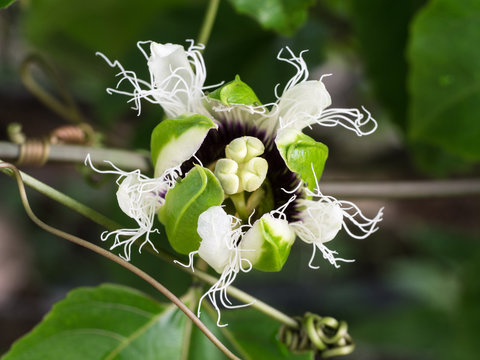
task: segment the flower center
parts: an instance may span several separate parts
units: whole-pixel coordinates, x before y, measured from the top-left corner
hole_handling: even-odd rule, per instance
[[[300,181],[297,175],[289,170],[282,159],[274,143],[274,138],[267,135],[264,131],[242,121],[219,119],[218,129],[209,132],[202,145],[193,158],[186,162],[182,167],[183,174],[187,172],[199,161],[215,173],[221,184],[227,197],[224,203],[226,212],[241,218],[245,223],[251,215],[251,221],[258,219],[264,214],[287,204],[293,195],[297,195],[297,199],[303,196],[299,190],[295,191]],[[283,211],[288,221],[295,221],[298,210],[295,200],[287,206]]]

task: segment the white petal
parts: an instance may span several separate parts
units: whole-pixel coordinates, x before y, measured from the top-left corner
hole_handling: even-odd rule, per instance
[[[343,212],[341,208],[337,203],[308,200],[302,200],[298,202],[304,206],[304,210],[301,211],[299,215],[301,221],[293,224],[298,236],[304,241],[308,243],[324,243],[333,240],[342,227],[343,221]]]
[[[232,226],[231,217],[219,206],[214,206],[202,213],[199,217],[197,231],[202,239],[198,252],[199,256],[205,261],[214,269],[221,274],[225,267],[228,263],[233,249],[231,238],[232,230]]]
[[[322,81],[313,81],[304,81],[286,90],[281,97],[278,104],[278,114],[281,128],[291,127],[300,130],[314,123],[314,119],[320,117],[324,109],[331,105],[331,98]]]
[[[187,54],[183,46],[174,44],[160,44],[152,42],[150,47],[151,51],[151,55],[148,61],[148,66],[153,79],[154,84],[159,88],[161,88],[167,91],[173,91],[176,87],[185,88],[191,86],[194,76],[193,72],[187,58]],[[178,77],[173,77],[171,76],[177,72]]]

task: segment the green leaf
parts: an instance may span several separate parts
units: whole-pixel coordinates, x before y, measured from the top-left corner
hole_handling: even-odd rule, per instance
[[[411,67],[409,87],[411,97],[409,138],[412,142],[431,145],[469,161],[480,161],[480,119],[480,47],[476,46],[480,37],[480,3],[476,0],[436,0],[430,2],[420,12],[414,21],[411,30],[411,41],[408,50],[408,57]]]
[[[132,289],[114,285],[102,285],[95,288],[79,288],[69,293],[66,298],[55,304],[51,311],[35,329],[15,343],[2,360],[67,359],[71,360],[116,359],[140,359],[144,360],[179,359],[183,342],[183,333],[187,320],[183,313],[174,306],[161,304]]]
[[[183,254],[188,254],[192,251],[198,250],[201,239],[197,232],[198,216],[212,206],[220,206],[224,198],[224,192],[218,180],[210,170],[196,165],[183,179],[167,192],[164,205],[160,208],[159,215],[160,221],[164,224],[169,242],[176,252]]]
[[[273,30],[281,34],[287,35],[291,35],[307,20],[307,10],[314,2],[314,0],[230,0],[238,12],[252,17],[258,21],[264,28]]]
[[[328,147],[322,143],[316,141],[312,138],[295,129],[284,129],[279,132],[275,141],[279,151],[287,166],[290,170],[300,175],[301,179],[305,182],[310,190],[314,190],[316,183],[320,178],[323,172],[328,155]]]
[[[5,8],[9,6],[14,2],[16,1],[14,0],[0,0],[0,9]]]
[[[160,176],[165,170],[179,165],[193,156],[203,142],[209,130],[216,127],[215,123],[206,116],[198,114],[186,114],[174,119],[166,119],[156,126],[152,133],[151,140],[151,155],[155,170],[155,176]]]
[[[236,105],[240,104],[245,105],[262,105],[254,92],[247,84],[240,80],[239,75],[236,75],[235,79],[212,92],[207,96],[217,100],[228,106],[229,105]]]
[[[354,28],[359,41],[359,49],[362,53],[369,76],[373,84],[376,95],[387,110],[394,121],[405,130],[407,117],[407,90],[405,80],[407,76],[407,62],[405,56],[409,26],[411,19],[420,6],[424,4],[425,0],[386,1],[382,0],[351,1],[353,7],[351,13]]]

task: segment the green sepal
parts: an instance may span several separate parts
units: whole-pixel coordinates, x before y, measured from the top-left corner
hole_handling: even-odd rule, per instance
[[[175,119],[166,119],[156,126],[152,133],[151,140],[151,155],[156,177],[160,176],[165,170],[179,165],[190,158],[199,149],[209,130],[218,126],[211,119],[203,115],[197,114],[184,114]]]
[[[212,92],[207,96],[210,98],[215,99],[219,101],[228,106],[233,105],[252,105],[257,106],[261,104],[258,98],[254,92],[247,84],[240,80],[239,75],[236,75],[235,79]]]
[[[328,157],[328,147],[324,144],[316,141],[312,138],[304,134],[300,130],[288,128],[280,130],[275,141],[279,151],[288,168],[293,172],[297,173],[300,177],[307,185],[309,189],[313,191],[317,185],[315,180],[319,180],[323,172],[326,161]]]
[[[160,209],[158,216],[160,221],[165,227],[167,236],[170,243],[174,250],[182,254],[188,254],[193,251],[198,250],[201,239],[197,232],[198,218],[204,211],[213,206],[221,205],[224,199],[224,192],[218,180],[210,170],[196,165],[186,176],[171,189],[167,192],[164,205]]]

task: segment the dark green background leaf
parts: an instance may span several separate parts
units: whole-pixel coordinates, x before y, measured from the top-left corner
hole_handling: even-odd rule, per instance
[[[5,8],[12,4],[15,0],[0,0],[0,9],[3,8]]]
[[[230,0],[239,13],[246,14],[256,19],[264,28],[274,30],[280,34],[291,35],[307,20],[307,9],[313,4],[315,0]]]
[[[410,110],[409,137],[412,142],[428,144],[470,161],[480,160],[480,85],[480,49],[477,45],[480,41],[480,2],[473,0],[436,0],[430,2],[418,15],[412,25],[408,54],[411,70],[409,78],[409,88],[411,99]]]
[[[394,1],[374,0],[354,1],[351,14],[355,31],[359,41],[359,49],[365,62],[366,69],[373,84],[376,95],[391,117],[401,128],[405,131],[407,116],[407,90],[406,86],[407,64],[405,53],[407,42],[409,23],[418,8],[425,3],[425,0],[414,0]]]

